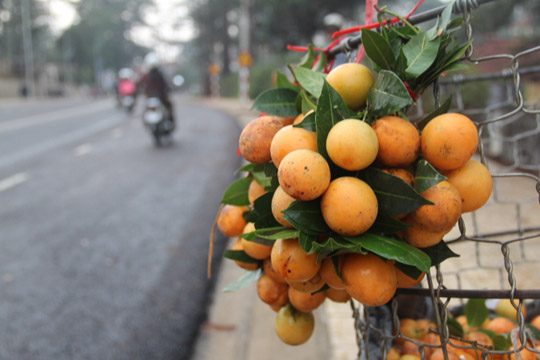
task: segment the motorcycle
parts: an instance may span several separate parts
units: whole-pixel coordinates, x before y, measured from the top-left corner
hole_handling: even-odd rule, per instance
[[[156,146],[161,146],[172,139],[172,133],[175,127],[173,122],[171,120],[171,115],[166,107],[162,103],[160,99],[156,97],[151,97],[147,99],[145,109],[143,113],[143,123],[152,135]]]
[[[133,95],[124,95],[120,97],[120,104],[123,109],[129,114],[131,114],[132,113],[135,106],[135,96]]]

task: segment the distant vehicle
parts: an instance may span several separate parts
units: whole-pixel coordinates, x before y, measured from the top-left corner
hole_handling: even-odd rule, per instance
[[[143,114],[143,123],[150,132],[154,140],[154,144],[159,147],[160,146],[172,142],[172,134],[175,128],[175,124],[171,119],[171,114],[158,97],[149,97],[148,96]]]

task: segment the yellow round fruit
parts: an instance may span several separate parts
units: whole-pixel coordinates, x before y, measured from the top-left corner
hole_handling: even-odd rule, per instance
[[[289,282],[294,281],[307,281],[315,276],[319,271],[321,264],[317,262],[317,254],[307,254],[300,245],[297,239],[277,239],[272,248],[271,257],[271,261],[273,269]]]
[[[254,163],[265,163],[271,160],[270,146],[274,135],[284,126],[280,118],[272,116],[262,116],[247,124],[242,131],[239,140],[239,147],[241,155],[248,161]]]
[[[369,89],[374,85],[375,81],[374,77],[370,70],[365,65],[354,63],[347,63],[338,66],[330,71],[326,79],[329,84],[336,90],[343,99],[345,103],[350,109],[357,110],[365,104],[369,93]]]
[[[244,212],[249,211],[249,208],[246,206],[236,206],[227,204],[222,207],[218,215],[217,221],[217,225],[221,232],[225,235],[229,237],[233,237],[241,235],[247,223],[243,216]]]
[[[422,132],[421,139],[421,150],[424,157],[428,162],[438,169],[443,170],[451,170],[456,169],[464,165],[472,156],[475,152],[477,148],[479,140],[476,125],[466,116],[456,113],[446,113],[438,116],[432,119],[425,127]]]
[[[295,150],[304,149],[315,151],[317,151],[317,138],[316,133],[302,128],[294,127],[291,124],[280,129],[274,136],[270,148],[272,161],[277,168],[278,168],[283,158],[289,153]]]
[[[312,334],[314,329],[315,323],[314,317],[312,313],[304,313],[293,309],[289,306],[284,306],[279,311],[276,318],[275,329],[278,336],[283,342],[289,345],[299,345],[308,341]]]
[[[378,203],[374,191],[370,188],[368,184],[361,180],[353,177],[341,177],[332,181],[323,196],[321,202],[321,210],[325,221],[330,228],[341,235],[352,236],[358,235],[366,231],[372,226],[376,219],[378,211]]]
[[[248,197],[249,203],[253,206],[256,199],[266,193],[266,191],[263,186],[259,185],[255,179],[253,179],[248,189]]]
[[[289,207],[291,203],[295,201],[296,199],[289,195],[279,186],[276,189],[272,198],[271,207],[272,213],[276,221],[282,225],[286,227],[294,228],[292,224],[284,218],[284,213],[282,212]]]
[[[474,211],[483,206],[489,199],[492,193],[493,183],[491,175],[488,169],[480,162],[471,159],[466,164],[459,168],[443,173],[447,177],[449,182],[459,191],[462,201],[462,213]]]
[[[377,156],[379,145],[376,133],[371,126],[361,120],[351,119],[346,119],[339,122],[333,126],[328,134],[326,142],[326,148],[329,156],[336,165],[347,170],[352,171],[362,170],[372,164]]]
[[[326,190],[330,182],[331,175],[329,166],[323,156],[318,153],[311,150],[303,149],[290,152],[283,158],[278,169],[278,176],[279,184],[287,194],[298,200],[306,201],[315,199],[322,195]]]
[[[387,303],[395,294],[397,287],[397,278],[394,266],[391,262],[384,260],[378,256],[370,253],[366,255],[354,253],[345,255],[341,274],[345,284],[345,290],[355,299],[365,305],[370,306],[379,306]]]
[[[242,246],[245,253],[251,257],[258,260],[263,260],[269,257],[271,252],[272,246],[260,244],[254,241],[249,241],[243,238],[242,239]],[[248,223],[244,229],[243,233],[246,234],[255,231],[254,223]]]
[[[394,116],[385,116],[375,121],[372,125],[373,129],[377,136],[379,147],[377,156],[377,160],[385,166],[394,167],[406,167],[413,163],[419,155],[420,151],[420,135],[415,125],[408,121],[402,118]]]

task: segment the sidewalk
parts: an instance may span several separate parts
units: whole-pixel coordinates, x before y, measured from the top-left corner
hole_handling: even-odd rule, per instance
[[[224,293],[222,288],[238,279],[244,272],[232,261],[224,260],[220,269],[214,269],[214,276],[217,276],[216,286],[212,296],[208,319],[201,329],[192,360],[289,360],[356,360],[357,348],[351,310],[349,304],[339,304],[327,301],[314,312],[316,325],[311,339],[305,344],[298,346],[290,346],[283,343],[277,336],[274,330],[276,313],[258,298],[255,283],[234,293]],[[236,99],[201,99],[200,102],[207,106],[227,113],[236,119],[241,127],[258,116],[258,112],[249,110],[251,103],[242,103]]]

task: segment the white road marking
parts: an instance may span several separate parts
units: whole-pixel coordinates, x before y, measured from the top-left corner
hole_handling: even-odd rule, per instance
[[[74,117],[95,113],[103,110],[112,108],[110,101],[103,101],[94,103],[86,104],[83,106],[78,106],[71,108],[54,111],[46,113],[42,113],[6,121],[0,123],[0,133],[3,132],[15,130],[32,126],[44,124],[57,121],[64,120]]]
[[[118,125],[122,121],[122,117],[119,113],[114,115],[101,119],[86,127],[80,128],[76,130],[34,145],[26,148],[18,152],[7,155],[0,158],[0,168],[6,166],[11,165],[26,159],[42,154],[47,151],[69,144],[80,141],[90,136]]]
[[[85,155],[89,153],[93,150],[93,146],[91,144],[85,143],[87,144],[83,144],[75,148],[74,151],[75,156],[81,156]]]
[[[27,174],[23,172],[22,173],[18,173],[3,179],[4,180],[0,180],[0,192],[5,191],[9,189],[19,185],[27,181],[29,178],[28,174]]]

